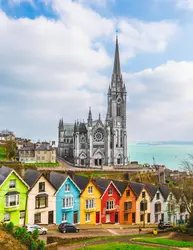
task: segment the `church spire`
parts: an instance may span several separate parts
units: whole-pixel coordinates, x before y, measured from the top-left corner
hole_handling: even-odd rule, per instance
[[[92,127],[92,116],[91,107],[89,107],[88,120],[88,126],[91,127]]]
[[[117,30],[116,39],[116,45],[115,52],[114,63],[113,74],[117,74],[120,75],[121,73],[120,65],[119,52],[118,36],[118,31]]]

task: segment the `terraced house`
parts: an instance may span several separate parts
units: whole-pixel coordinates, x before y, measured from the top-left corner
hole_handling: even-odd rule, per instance
[[[101,223],[101,215],[100,217],[101,211],[101,192],[100,190],[92,179],[88,182],[88,183],[83,191],[80,196],[80,224],[97,224]]]
[[[67,222],[72,224],[76,224],[80,222],[80,195],[81,191],[80,189],[72,179],[68,175],[55,172],[51,172],[49,178],[52,184],[53,184],[57,191],[55,195],[56,197],[56,224],[60,224],[62,222]]]
[[[56,190],[55,188],[45,175],[37,171],[32,169],[29,169],[25,172],[24,179],[26,182],[30,187],[30,189],[28,195],[28,202],[27,207],[29,215],[30,215],[28,220],[29,224],[51,224],[55,223],[55,219],[56,203],[55,194]]]
[[[11,221],[16,225],[24,225],[25,221],[27,221],[27,217],[28,217],[26,209],[27,194],[29,186],[28,185],[19,175],[16,171],[10,168],[2,166],[0,169],[0,211],[1,209],[0,216],[0,221],[7,222]]]

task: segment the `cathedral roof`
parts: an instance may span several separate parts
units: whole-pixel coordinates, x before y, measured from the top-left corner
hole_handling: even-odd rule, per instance
[[[87,133],[87,131],[86,124],[83,122],[79,124],[79,132],[82,133]]]
[[[115,52],[114,63],[113,74],[119,74],[120,76],[121,72],[120,66],[119,51],[118,40],[118,36],[116,36],[116,47]]]

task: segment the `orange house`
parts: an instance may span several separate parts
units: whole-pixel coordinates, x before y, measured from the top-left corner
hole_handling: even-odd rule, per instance
[[[120,224],[135,224],[136,222],[136,204],[137,196],[136,194],[130,185],[128,184],[123,193],[121,198],[120,199]]]

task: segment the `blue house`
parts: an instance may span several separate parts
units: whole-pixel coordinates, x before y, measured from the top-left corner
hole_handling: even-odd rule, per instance
[[[57,190],[55,195],[56,197],[56,224],[60,224],[62,222],[67,222],[72,224],[76,224],[80,222],[80,195],[81,191],[79,187],[76,184],[70,177],[69,175],[56,172],[51,172],[49,177],[50,181],[54,186]]]

